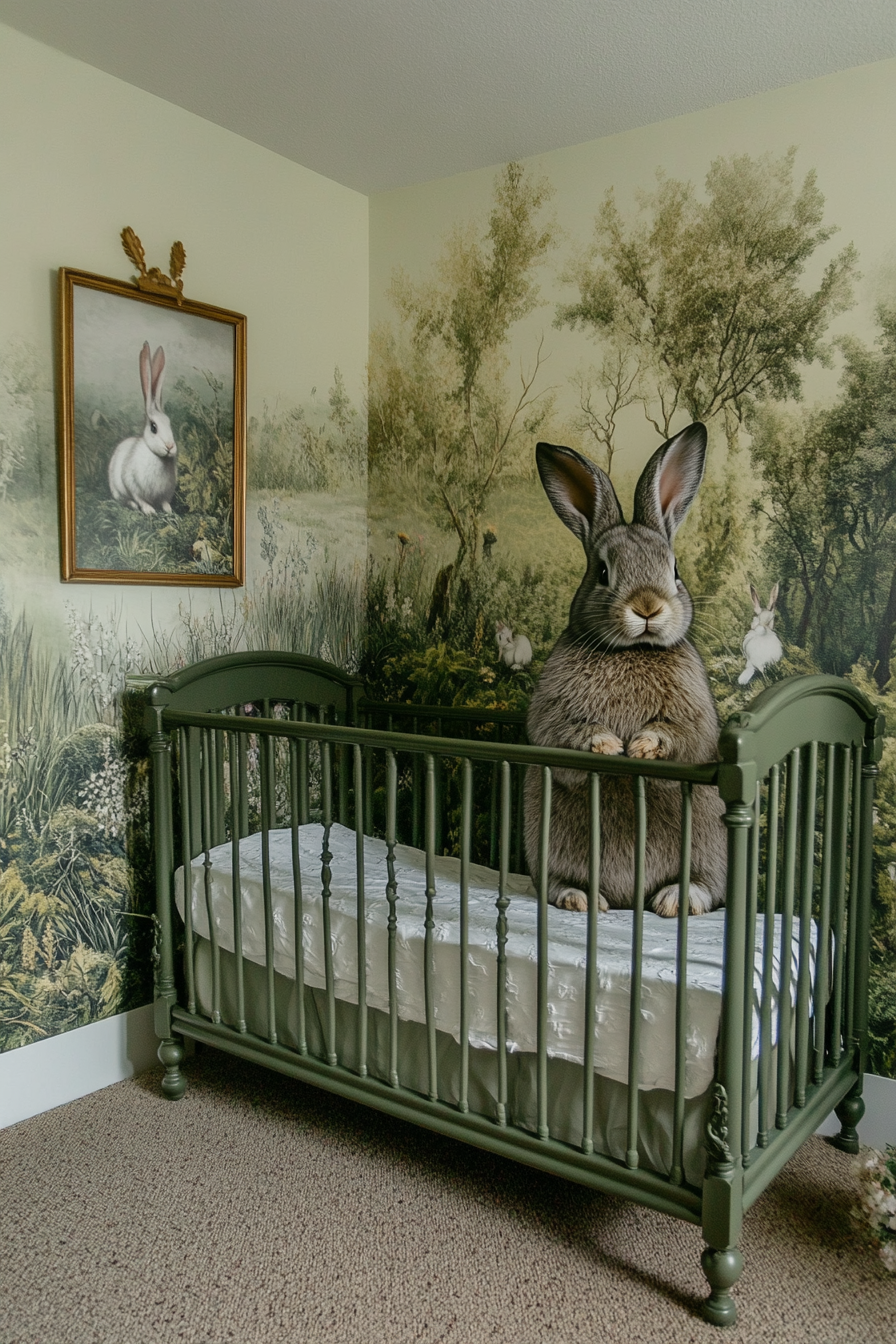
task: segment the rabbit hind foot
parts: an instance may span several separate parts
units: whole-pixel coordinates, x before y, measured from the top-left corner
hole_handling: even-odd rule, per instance
[[[679,909],[679,885],[675,883],[662,887],[651,900],[651,907],[656,914],[668,918],[677,916]],[[696,915],[707,913],[713,910],[717,904],[710,892],[698,884],[691,882],[689,890],[689,914]]]

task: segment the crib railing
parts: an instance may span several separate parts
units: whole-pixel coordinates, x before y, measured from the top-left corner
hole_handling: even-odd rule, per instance
[[[157,1023],[171,1096],[182,1091],[176,1033],[221,1042],[237,1053],[259,1052],[274,1066],[450,1134],[695,1221],[720,1253],[735,1244],[742,1210],[837,1103],[848,1147],[860,1117],[866,1019],[872,799],[882,729],[871,707],[849,684],[830,678],[803,678],[771,688],[724,729],[718,763],[695,766],[536,748],[500,735],[521,736],[519,717],[469,713],[463,728],[456,714],[360,704],[365,727],[348,721],[360,710],[356,688],[296,699],[278,680],[261,696],[227,690],[214,713],[180,700],[174,680],[150,694],[158,903]],[[575,1149],[551,1135],[548,1087],[548,861],[554,774],[577,770],[590,803],[590,891],[600,888],[602,781],[613,776],[628,779],[634,799],[635,830],[625,1155],[622,1163],[594,1151],[595,1020],[601,916],[593,899],[582,922],[585,1000],[580,1139]],[[715,1081],[706,1126],[707,1174],[699,1194],[685,1176],[688,921],[693,788],[717,787],[725,802],[729,844],[722,1015]],[[672,1156],[665,1172],[644,1170],[639,1153],[643,1096],[640,1064],[644,1019],[641,991],[646,901],[647,789],[653,780],[674,781],[681,793],[679,912],[677,922]],[[302,930],[306,899],[298,857],[298,828],[311,819],[323,825],[318,892],[325,953],[323,1051],[315,1057],[305,1031],[303,939],[295,938],[299,1046],[291,1050],[279,1040],[269,833],[280,827],[292,835],[294,928]],[[522,1132],[509,1114],[506,1032],[509,877],[522,868],[522,785],[526,771],[538,772],[542,803],[537,869],[535,1133]],[[235,958],[237,1010],[232,1023],[222,1023],[221,960],[209,898],[209,852],[215,845],[260,833],[265,923],[266,1032],[261,1039],[247,1029],[243,958]],[[479,860],[498,870],[495,931],[498,1083],[494,1114],[474,1113],[470,1099],[467,910],[471,865]],[[425,852],[424,964],[426,1086],[422,1096],[403,1087],[396,971],[396,848],[413,843]],[[448,851],[460,859],[458,980],[461,1006],[457,1100],[441,1102],[434,947],[435,857]],[[336,820],[355,830],[358,988],[351,1068],[337,1030],[337,1000],[331,941],[331,831]],[[381,836],[387,849],[388,1078],[370,1077],[364,834]],[[183,975],[174,966],[173,873],[202,855],[211,945],[211,1013],[203,1016],[197,1004],[191,900],[185,899]],[[241,948],[240,850],[231,844],[234,944]],[[760,915],[763,920],[757,967],[755,946]],[[754,1013],[756,972],[762,986]],[[799,956],[790,955],[796,929]]]

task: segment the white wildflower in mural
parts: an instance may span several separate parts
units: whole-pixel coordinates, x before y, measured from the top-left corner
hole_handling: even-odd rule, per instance
[[[111,738],[104,740],[102,765],[92,772],[78,792],[78,798],[84,810],[96,818],[102,828],[104,837],[119,838],[124,832],[127,816],[125,788],[126,784],[126,766],[114,751]]]
[[[104,622],[92,611],[85,617],[80,616],[71,603],[66,603],[66,618],[71,644],[71,661],[74,670],[92,703],[98,719],[108,718],[123,687],[126,674],[138,668],[140,659],[138,647],[132,638],[120,639],[118,633],[119,615],[114,613],[109,622]]]

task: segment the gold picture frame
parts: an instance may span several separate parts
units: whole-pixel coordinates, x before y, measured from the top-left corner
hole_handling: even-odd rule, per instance
[[[145,293],[131,284],[73,269],[59,269],[59,496],[62,581],[69,582],[239,587],[245,583],[246,395],[246,316],[183,297],[182,288]]]

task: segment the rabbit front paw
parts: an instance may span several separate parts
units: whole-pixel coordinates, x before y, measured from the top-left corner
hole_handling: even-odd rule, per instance
[[[625,752],[630,758],[647,759],[662,759],[666,754],[662,740],[659,734],[652,730],[642,730],[637,736],[631,739]]]
[[[663,917],[669,918],[677,916],[679,908],[679,884],[670,884],[660,889],[655,895],[651,903],[654,912]],[[691,883],[689,891],[689,914],[694,915],[709,913],[714,907],[715,903],[710,892],[698,884]]]
[[[588,909],[588,898],[585,892],[578,888],[558,885],[549,893],[549,899],[557,908],[586,913]],[[598,902],[598,909],[602,912],[609,911],[609,906],[603,895],[599,893]]]
[[[619,755],[624,754],[625,748],[624,743],[614,734],[608,730],[599,729],[591,736],[590,750],[596,754]]]

